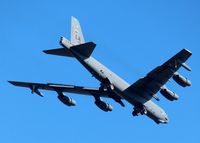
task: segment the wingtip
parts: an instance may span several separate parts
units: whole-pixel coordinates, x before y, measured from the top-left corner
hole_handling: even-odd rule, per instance
[[[15,82],[13,81],[6,81],[9,83],[13,85],[15,85]]]
[[[48,54],[47,51],[48,50],[43,50],[42,52],[46,54]]]
[[[184,50],[192,55],[192,52],[189,50],[185,48],[182,50]]]

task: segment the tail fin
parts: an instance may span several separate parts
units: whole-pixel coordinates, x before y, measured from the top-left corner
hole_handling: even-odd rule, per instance
[[[71,22],[71,44],[74,45],[79,45],[85,43],[85,42],[81,28],[79,21],[74,17],[72,15]]]
[[[96,45],[95,43],[91,42],[85,43],[85,41],[82,32],[80,24],[78,20],[74,17],[72,17],[71,20],[71,41],[70,41],[64,37],[61,37],[60,42],[60,43],[64,48],[53,49],[49,50],[44,50],[43,52],[47,54],[49,54],[61,56],[74,57],[74,56],[71,50],[75,51],[79,54],[85,57],[86,58],[90,57]]]

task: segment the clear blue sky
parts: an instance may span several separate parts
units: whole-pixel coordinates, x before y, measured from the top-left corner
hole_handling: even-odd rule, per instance
[[[200,2],[197,0],[170,0],[166,1],[162,0],[125,0],[121,1],[111,0],[101,0],[97,1],[91,0],[58,0],[54,1],[42,0],[34,0],[30,1],[24,0],[0,0],[0,44],[1,42],[0,63],[1,67],[0,74],[0,143],[56,143],[67,143],[71,142],[76,143],[84,143],[93,142],[97,143],[108,142],[114,143],[129,142],[150,142],[159,143],[180,142],[184,143],[193,142],[200,142],[199,136],[200,122],[199,102],[200,102],[199,88],[200,34]],[[127,102],[125,108],[121,108],[118,104],[109,99],[105,100],[114,106],[114,111],[109,113],[104,113],[95,106],[93,98],[77,95],[69,95],[77,101],[78,105],[73,108],[66,107],[57,100],[56,93],[44,91],[45,97],[41,98],[35,95],[32,95],[28,89],[18,88],[7,83],[7,80],[30,81],[37,82],[49,82],[82,85],[92,87],[99,87],[99,82],[92,77],[75,59],[46,55],[41,52],[42,50],[60,47],[59,42],[60,36],[70,37],[70,20],[71,16],[75,16],[80,20],[86,41],[93,41],[98,45],[92,55],[130,83],[132,83],[141,77],[158,65],[162,63],[175,54],[183,48],[187,48],[194,53],[187,63],[194,70],[190,73],[181,68],[180,73],[189,78],[193,84],[191,87],[185,89],[179,86],[172,80],[166,85],[180,96],[179,102],[171,102],[166,100],[159,94],[161,101],[157,102],[168,114],[170,121],[168,125],[158,125],[143,115],[134,119],[131,114],[133,108]]]

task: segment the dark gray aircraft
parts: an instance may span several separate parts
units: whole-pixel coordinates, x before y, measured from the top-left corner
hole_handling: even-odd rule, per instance
[[[71,98],[64,95],[65,92],[70,93],[80,94],[93,96],[95,100],[95,104],[102,110],[106,112],[112,111],[112,106],[102,100],[102,97],[108,98],[112,99],[124,107],[123,99],[127,101],[134,106],[132,114],[134,116],[138,116],[139,114],[148,116],[150,118],[158,124],[161,123],[168,123],[169,119],[165,111],[151,100],[153,98],[159,101],[159,97],[156,95],[159,91],[165,98],[171,101],[179,99],[178,95],[168,89],[165,85],[167,81],[171,78],[183,87],[190,86],[191,82],[187,79],[180,75],[177,71],[180,67],[184,67],[186,70],[191,71],[191,68],[185,64],[186,60],[193,54],[186,49],[182,50],[163,64],[157,67],[147,74],[145,77],[141,78],[131,85],[129,84],[121,78],[91,56],[96,44],[92,42],[85,42],[79,22],[76,18],[72,17],[71,34],[71,42],[62,36],[60,42],[62,48],[49,50],[45,50],[44,53],[49,54],[70,57],[77,59],[96,79],[100,81],[100,88],[89,88],[81,86],[59,84],[47,83],[48,84],[25,82],[9,81],[12,85],[30,88],[32,92],[40,96],[44,96],[38,89],[49,90],[57,92],[59,100],[63,103],[68,106],[75,106],[76,102]]]

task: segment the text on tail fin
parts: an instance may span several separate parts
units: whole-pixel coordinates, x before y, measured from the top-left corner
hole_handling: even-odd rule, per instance
[[[81,28],[79,21],[74,17],[72,17],[71,20],[71,44],[76,45],[82,44],[85,43],[85,42]]]

